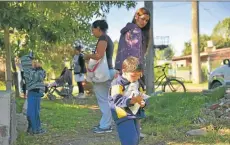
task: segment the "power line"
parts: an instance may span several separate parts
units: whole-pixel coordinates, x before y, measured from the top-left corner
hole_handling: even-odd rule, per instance
[[[158,7],[153,7],[157,9],[160,8],[170,8],[179,6],[188,4],[190,3],[183,2],[182,3],[171,5],[162,6]]]
[[[204,5],[200,3],[200,5],[203,9],[204,10],[208,13],[213,17],[219,21],[221,19],[218,17],[214,16],[210,9],[206,8],[205,7]]]
[[[222,1],[218,1],[218,3],[221,5],[218,5],[225,9],[229,11],[229,8],[226,7],[226,5],[224,5]],[[229,2],[228,4],[230,4]]]

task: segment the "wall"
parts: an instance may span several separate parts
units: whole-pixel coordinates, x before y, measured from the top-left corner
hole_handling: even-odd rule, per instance
[[[16,106],[14,101],[12,101],[14,97],[14,93],[5,91],[0,91],[0,145],[7,145],[12,144],[15,142],[16,138],[16,119],[15,121],[16,112],[15,108]]]

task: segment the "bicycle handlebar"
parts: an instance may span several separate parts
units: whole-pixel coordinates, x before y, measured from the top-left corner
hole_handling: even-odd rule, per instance
[[[156,68],[167,68],[165,67],[169,66],[169,64],[165,64],[164,66],[160,65],[153,67]]]

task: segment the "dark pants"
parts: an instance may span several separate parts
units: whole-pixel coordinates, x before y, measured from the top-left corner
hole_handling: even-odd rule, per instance
[[[79,93],[84,93],[84,88],[82,84],[82,82],[77,82],[78,87],[79,91]]]
[[[140,134],[140,127],[137,119],[129,119],[131,120],[127,120],[117,125],[117,129],[121,144],[124,145],[137,145],[139,144]]]
[[[41,129],[40,116],[40,106],[41,98],[43,94],[37,92],[31,91],[29,91],[28,94],[27,100],[28,104],[26,105],[28,105],[27,110],[28,128],[30,130],[34,133],[40,130]]]
[[[24,96],[26,93],[26,86],[25,82],[24,73],[22,70],[21,73],[22,80],[21,81],[22,89]]]

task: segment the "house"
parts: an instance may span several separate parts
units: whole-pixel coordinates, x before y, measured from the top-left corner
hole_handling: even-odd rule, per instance
[[[223,60],[226,59],[230,59],[230,48],[215,49],[215,47],[214,46],[211,50],[206,48],[205,51],[205,52],[200,53],[200,59],[202,68],[205,68],[210,72],[214,69],[220,66]],[[190,55],[185,55],[187,56],[173,57],[172,60],[172,65],[173,71],[176,73],[173,73],[175,77],[181,77],[185,79],[187,81],[192,81],[192,67],[191,69],[192,63],[192,56]],[[206,80],[208,75],[207,72],[208,71],[203,70],[202,75],[202,79],[205,80]],[[208,60],[209,58],[209,62]]]
[[[217,63],[221,64],[222,60],[225,59],[230,58],[230,48],[223,48],[221,49],[214,49],[210,51],[209,52],[206,48],[206,51],[201,53],[200,52],[200,56],[201,64],[206,64],[208,60],[208,56],[209,57],[212,64]],[[187,67],[191,66],[192,60],[192,59],[191,55],[185,55],[187,56],[173,57],[172,59],[173,65],[177,67],[177,68],[182,67]]]

